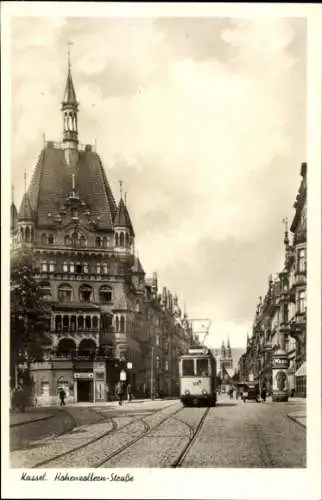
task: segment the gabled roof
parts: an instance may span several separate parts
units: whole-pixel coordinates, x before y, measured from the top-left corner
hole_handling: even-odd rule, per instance
[[[117,209],[114,221],[114,226],[119,226],[124,227],[129,229],[130,231],[131,236],[135,236],[133,227],[129,213],[127,208],[124,202],[123,198],[121,198]]]
[[[77,102],[75,90],[73,82],[70,68],[69,67],[67,78],[64,94],[62,103],[65,104],[70,104],[75,105],[79,104]]]
[[[42,151],[32,177],[29,193],[30,202],[35,215],[38,226],[46,226],[52,220],[48,217],[48,213],[56,213],[65,202],[70,193],[71,185],[71,171],[65,159],[64,150],[60,147],[55,147],[49,143]],[[112,230],[116,209],[116,204],[99,156],[95,151],[79,151],[77,163],[74,170],[76,187],[80,197],[86,204],[94,218],[100,216],[99,229],[106,230]]]
[[[33,212],[28,193],[25,193],[22,200],[19,212],[18,219],[21,220],[33,220]]]

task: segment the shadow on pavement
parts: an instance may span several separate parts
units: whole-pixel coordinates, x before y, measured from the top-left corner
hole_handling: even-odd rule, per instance
[[[216,407],[227,407],[236,406],[239,404],[237,403],[223,403],[217,402]]]

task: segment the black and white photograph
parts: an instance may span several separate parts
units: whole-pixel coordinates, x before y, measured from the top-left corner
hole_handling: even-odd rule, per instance
[[[244,489],[239,498],[264,498],[266,480],[256,479],[257,469],[306,475],[309,466],[308,427],[319,441],[320,431],[319,414],[309,410],[308,398],[321,399],[320,379],[321,365],[309,357],[321,348],[320,311],[310,321],[311,309],[321,309],[320,282],[312,277],[316,303],[310,304],[310,273],[313,267],[320,274],[321,240],[308,238],[310,224],[321,233],[321,208],[310,209],[310,197],[316,183],[315,201],[320,203],[319,170],[309,149],[310,89],[309,21],[306,15],[253,15],[251,10],[209,15],[194,15],[182,8],[174,15],[164,15],[152,6],[141,17],[135,7],[103,15],[74,9],[37,13],[36,2],[24,2],[23,16],[17,8],[7,21],[9,80],[1,94],[7,108],[7,159],[1,163],[6,185],[7,245],[8,308],[2,304],[2,320],[6,322],[6,372],[8,399],[8,468],[17,474],[20,499],[33,480],[47,490],[61,483],[81,489],[93,480],[129,487],[143,470],[180,469],[191,482],[200,469],[216,478],[224,468],[228,483],[238,482],[249,469],[259,491],[253,497]],[[166,498],[158,490],[146,498]],[[320,367],[314,375],[308,374],[309,366]],[[277,487],[276,498],[289,497]],[[175,481],[176,474],[163,481]]]

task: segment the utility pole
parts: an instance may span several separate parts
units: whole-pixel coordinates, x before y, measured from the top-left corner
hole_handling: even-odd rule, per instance
[[[151,352],[151,369],[150,374],[151,378],[150,382],[151,386],[150,389],[151,395],[151,399],[154,399],[153,383],[154,375],[153,371],[154,369],[154,348],[152,345]]]

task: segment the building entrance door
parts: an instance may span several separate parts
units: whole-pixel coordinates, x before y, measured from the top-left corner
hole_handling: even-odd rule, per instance
[[[93,381],[91,380],[78,380],[77,385],[78,383],[77,390],[77,396],[78,402],[93,402]]]

